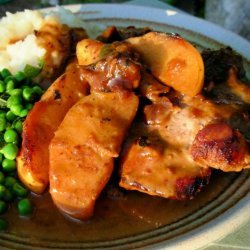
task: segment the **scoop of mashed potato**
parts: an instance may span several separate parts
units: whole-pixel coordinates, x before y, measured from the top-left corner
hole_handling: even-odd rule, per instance
[[[60,65],[64,63],[67,56],[68,56],[70,43],[70,36],[69,27],[83,27],[83,21],[76,17],[69,11],[59,7],[58,12],[56,12],[45,14],[39,11],[26,10],[22,12],[18,12],[14,14],[8,13],[0,21],[0,70],[7,67],[13,75],[19,70],[23,70],[26,65],[38,66],[41,61],[45,61],[45,66],[46,72],[43,72],[42,76],[49,78],[59,69]],[[50,62],[49,63],[46,68],[46,61]]]
[[[29,34],[30,34],[35,30],[36,30],[40,29],[44,21],[44,18],[42,14],[38,11],[36,11],[26,10],[22,12],[18,12],[14,14],[7,12],[5,17],[3,17],[0,21],[0,50],[4,50],[8,45],[13,43],[24,38]]]

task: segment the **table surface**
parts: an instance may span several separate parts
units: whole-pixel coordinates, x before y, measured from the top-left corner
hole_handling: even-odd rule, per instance
[[[250,249],[250,220],[238,230],[232,233],[224,238],[220,240],[215,242],[211,242],[211,244],[204,249],[209,250],[225,250],[246,249]],[[6,11],[12,12],[20,11],[24,9],[36,9],[45,5],[41,5],[41,3],[46,1],[30,0],[13,0],[6,4],[0,4],[0,17],[4,15]],[[138,0],[130,1],[129,0],[129,4],[148,6],[160,8],[173,8],[173,7],[164,3],[160,1]],[[57,3],[59,1],[54,0],[54,3]],[[245,38],[250,39],[247,35]],[[118,2],[116,1],[108,1],[111,2]],[[125,1],[117,1],[120,2],[127,2]],[[249,211],[250,214],[250,208]]]

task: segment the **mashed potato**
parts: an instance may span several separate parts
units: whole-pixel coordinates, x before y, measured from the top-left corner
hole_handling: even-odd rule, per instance
[[[31,65],[36,66],[40,60],[45,56],[46,50],[43,48],[38,46],[36,42],[36,38],[34,34],[28,34],[23,41],[19,41],[6,47],[6,50],[9,57],[9,67],[13,73],[22,70],[23,70],[24,66],[28,64]]]
[[[6,17],[3,17],[0,21],[0,50],[1,50],[5,49],[7,45],[14,42],[24,38],[29,34],[30,34],[35,30],[39,30],[42,25],[44,21],[43,15],[38,11],[25,10],[25,11],[12,14],[8,12],[6,13]]]
[[[46,15],[39,11],[26,10],[22,12],[18,12],[14,14],[8,13],[0,21],[0,71],[4,68],[8,68],[13,75],[19,70],[23,70],[27,63],[33,66],[37,66],[45,56],[46,52],[46,48],[43,47],[39,44],[35,35],[35,31],[38,31],[48,23],[53,23],[53,25],[59,24],[57,25],[65,24],[71,27],[84,27],[84,22],[78,18],[71,12],[62,8],[58,8],[58,12],[52,12]],[[56,51],[52,53],[51,52],[52,56],[58,55],[58,60],[61,60],[60,54]],[[57,58],[53,58],[54,60]]]

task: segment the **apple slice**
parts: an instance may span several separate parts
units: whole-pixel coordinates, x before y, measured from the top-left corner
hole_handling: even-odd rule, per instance
[[[194,96],[200,92],[202,88],[204,79],[204,66],[202,58],[198,50],[180,36],[156,32],[151,32],[142,36],[130,38],[126,40],[141,56],[141,58],[145,64],[156,78],[165,84],[172,87],[176,90],[191,97]]]
[[[45,190],[49,181],[49,144],[54,135],[54,133],[60,124],[68,110],[82,97],[89,93],[89,87],[86,81],[80,76],[81,72],[80,68],[76,66],[71,66],[69,70],[55,81],[44,94],[39,102],[36,103],[25,120],[22,135],[23,140],[21,149],[17,161],[17,169],[20,180],[32,191],[39,194]]]
[[[50,181],[50,193],[55,204],[61,211],[75,218],[86,220],[92,216],[95,202],[112,174],[113,169],[114,159],[119,156],[120,148],[128,129],[136,114],[139,102],[138,96],[131,92],[110,92],[106,93],[100,92],[93,92],[88,96],[84,97],[79,101],[69,110],[55,134],[50,144],[50,167],[49,171]]]
[[[78,43],[76,49],[76,53],[79,65],[89,65],[96,62],[100,60],[100,52],[103,47],[105,44],[99,41],[91,39],[85,39],[79,42]]]

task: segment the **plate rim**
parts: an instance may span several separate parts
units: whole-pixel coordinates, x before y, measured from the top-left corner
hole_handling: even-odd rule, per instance
[[[191,31],[195,33],[211,39],[215,40],[220,43],[227,46],[231,46],[249,62],[250,62],[250,41],[249,41],[237,34],[218,25],[197,17],[187,14],[189,13],[178,12],[171,9],[164,9],[153,7],[136,5],[127,3],[119,4],[108,3],[98,4],[80,4],[64,5],[53,7],[38,9],[45,12],[53,11],[60,7],[71,10],[73,12],[77,12],[79,11],[84,14],[84,12],[92,18],[96,16],[96,17],[105,16],[110,18],[114,17],[123,19],[124,18],[135,17],[129,14],[135,12],[137,12],[136,19],[144,21],[150,21],[166,24]],[[144,14],[149,12],[149,10],[151,15],[146,17],[147,16]],[[117,11],[121,9],[122,8],[122,12],[118,14]],[[148,20],[144,19],[148,17]],[[181,22],[182,24],[178,23]]]
[[[168,9],[165,10],[151,7],[139,6],[124,4],[76,4],[72,5],[60,6],[75,12],[80,9],[81,12],[93,10],[100,11],[97,13],[91,13],[92,17],[96,15],[100,17],[100,12],[107,16],[107,12],[111,12],[112,16],[107,17],[127,18],[125,16],[132,11],[138,11],[138,15],[135,19],[139,18],[140,21],[144,17],[141,12],[145,11],[148,12],[149,10],[154,12],[147,21],[151,21],[166,24],[195,32],[225,45],[225,44],[230,46],[245,57],[250,62],[250,43],[245,39],[236,34],[221,27],[190,15],[176,12],[174,14],[172,9],[168,16]],[[173,239],[168,240],[168,246],[165,245],[164,241],[158,244],[149,245],[156,249],[176,249],[177,245],[179,249],[186,249],[188,245],[194,249],[193,243],[189,240],[196,240],[195,248],[203,247],[212,241],[218,240],[222,235],[218,233],[212,236],[209,232],[212,228],[213,231],[226,228],[231,224],[235,224],[231,231],[235,230],[239,227],[244,224],[246,216],[250,220],[250,215],[245,208],[250,205],[250,195],[248,194],[243,198],[234,206],[228,209],[224,214],[219,216],[196,229],[194,229],[187,233],[185,233]],[[188,26],[181,26],[172,23],[180,20]],[[50,8],[39,9],[46,12],[55,10],[57,8],[54,7]],[[201,244],[197,241],[202,237],[203,238],[210,239]],[[122,16],[115,13],[118,9],[123,9],[123,14]],[[155,13],[160,13],[156,18],[153,14]],[[166,18],[159,21],[158,19],[164,16]],[[190,20],[196,25],[191,26]],[[205,32],[206,28],[204,26],[208,28],[208,32]],[[213,225],[215,221],[218,225]],[[241,217],[238,217],[240,213]],[[234,222],[236,217],[236,223]]]

